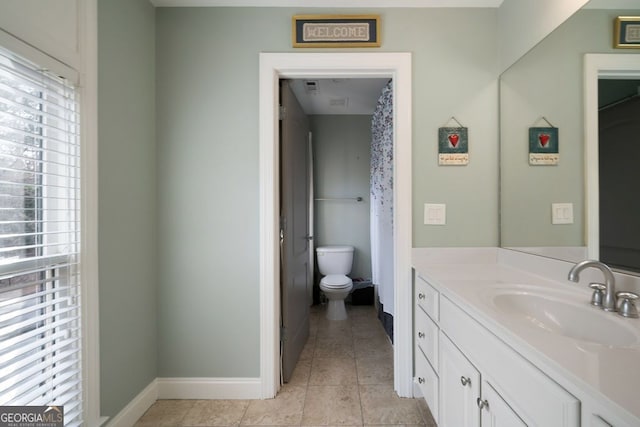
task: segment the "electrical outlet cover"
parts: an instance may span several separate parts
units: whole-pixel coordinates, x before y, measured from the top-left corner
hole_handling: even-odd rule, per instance
[[[424,204],[424,225],[446,225],[446,204]]]

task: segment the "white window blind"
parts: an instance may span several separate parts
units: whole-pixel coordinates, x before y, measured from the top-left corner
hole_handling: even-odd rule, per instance
[[[64,407],[65,426],[82,425],[82,403],[79,254],[80,250],[80,158],[78,104],[76,91],[62,79],[48,73],[0,48],[0,405],[55,405]]]

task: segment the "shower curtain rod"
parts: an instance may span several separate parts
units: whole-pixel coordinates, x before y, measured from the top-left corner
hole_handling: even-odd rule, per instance
[[[363,201],[363,198],[361,197],[356,197],[352,198],[317,198],[313,200],[320,201],[336,201],[349,200],[359,202]]]

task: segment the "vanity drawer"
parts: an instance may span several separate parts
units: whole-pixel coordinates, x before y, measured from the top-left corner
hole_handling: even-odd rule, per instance
[[[439,407],[439,377],[426,359],[426,357],[422,351],[418,348],[415,349],[416,356],[415,361],[416,371],[416,375],[415,379],[430,410],[436,423],[438,423]]]
[[[438,367],[438,327],[424,311],[420,306],[415,309],[415,341],[417,345],[422,351],[433,368],[437,371]]]
[[[435,322],[439,322],[439,292],[420,276],[421,275],[416,274],[415,285],[415,299],[416,305],[421,307]]]

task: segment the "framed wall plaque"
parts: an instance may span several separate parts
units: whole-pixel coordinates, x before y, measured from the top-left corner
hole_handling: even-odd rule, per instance
[[[614,48],[640,48],[640,16],[620,16],[615,19],[614,44]]]
[[[295,15],[292,19],[292,41],[293,47],[305,48],[342,47],[379,47],[381,43],[380,38],[380,15]]]
[[[554,127],[531,127],[529,130],[529,164],[533,166],[538,165],[557,165],[559,162],[559,151],[558,128]]]
[[[438,165],[461,166],[466,166],[469,162],[468,131],[467,127],[442,127],[438,129]]]

